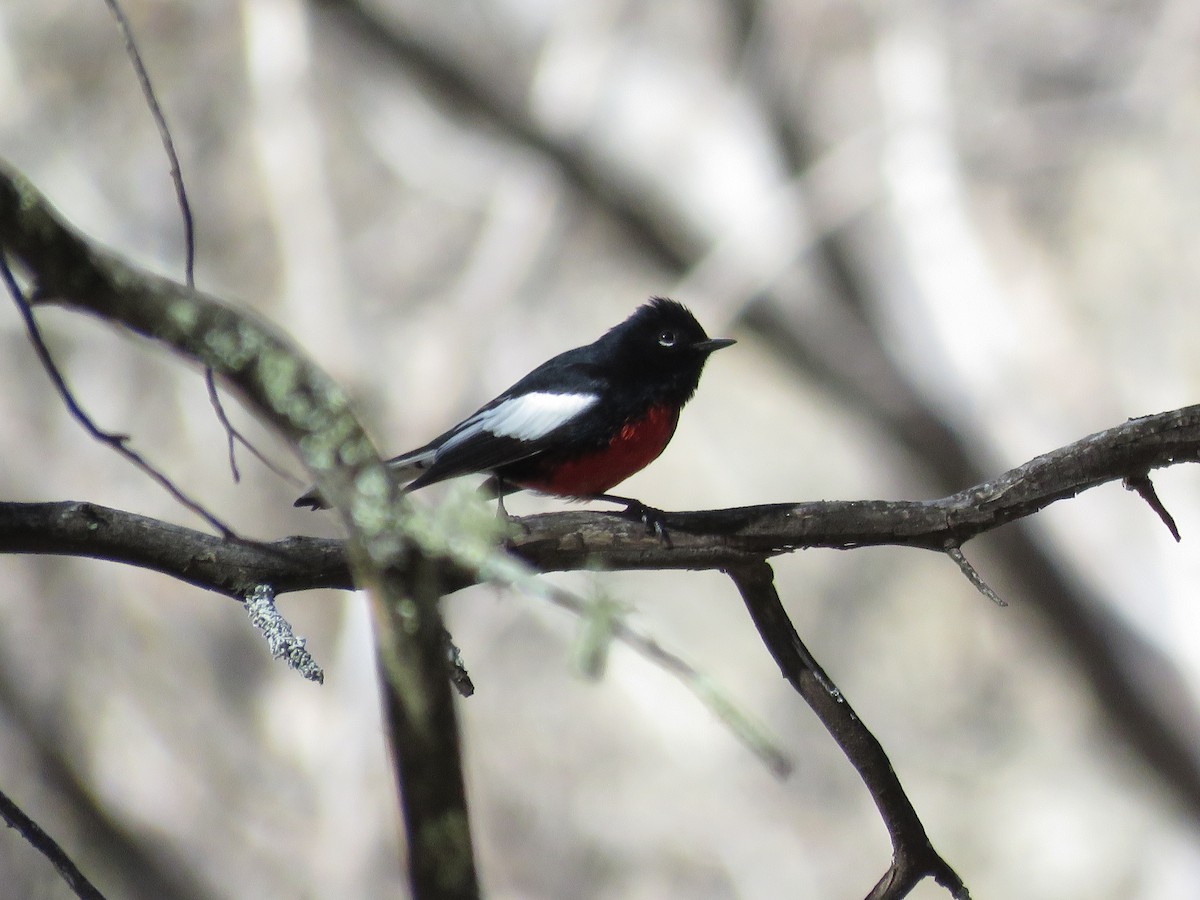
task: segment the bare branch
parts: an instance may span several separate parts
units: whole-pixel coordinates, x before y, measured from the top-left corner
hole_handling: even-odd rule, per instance
[[[684,512],[664,512],[664,521],[672,536],[672,547],[619,513],[577,510],[526,516],[507,547],[540,572],[601,568],[608,570],[724,569],[795,550],[820,547],[844,549],[866,546],[908,546],[946,552],[969,540],[1095,486],[1128,478],[1128,473],[1197,460],[1200,450],[1200,405],[1131,420],[1038,457],[987,482],[943,498],[925,501],[815,501]],[[280,593],[321,587],[352,588],[345,548],[342,541],[295,536],[271,543],[231,543],[186,528],[87,503],[66,502],[39,504],[0,503],[0,552],[47,553],[90,556],[150,568],[213,591],[239,598],[258,584],[270,584]],[[443,560],[442,567],[449,591],[474,583],[474,574]]]
[[[185,256],[185,281],[188,287],[194,287],[195,250],[194,221],[182,174],[182,168],[169,127],[133,34],[132,27],[121,6],[114,0],[104,0],[115,20],[124,40],[126,54],[135,72],[139,85],[156,128],[170,167],[170,174],[182,220]]]
[[[62,372],[56,364],[42,335],[28,299],[16,280],[1,249],[0,252],[0,274],[24,321],[29,339],[42,365],[71,416],[95,439],[108,446],[157,483],[182,505],[206,521],[225,538],[232,539],[237,537],[233,530],[201,504],[189,496],[164,473],[138,452],[128,446],[129,436],[102,430],[81,407]]]
[[[196,250],[194,217],[183,177],[181,164],[167,120],[154,88],[128,18],[117,0],[104,0],[121,31],[125,46],[125,52],[131,63],[169,163],[170,174],[182,222],[185,256],[184,269],[186,286],[195,288],[195,268]],[[219,422],[226,432],[229,464],[234,482],[241,481],[235,451],[238,442],[272,471],[287,479],[291,477],[271,463],[232,423],[226,413],[217,388],[214,371],[210,368],[205,368],[205,380],[211,406]]]
[[[4,792],[0,791],[0,816],[8,825],[19,833],[36,849],[52,863],[64,881],[80,900],[104,900],[104,896],[83,874],[58,843],[27,815]]]
[[[0,503],[0,552],[69,555],[119,562],[153,570],[239,601],[258,584],[270,584],[279,592],[315,588],[351,588],[351,576],[344,542],[309,538],[287,539],[269,544],[247,541],[229,542],[211,534],[127,512],[87,503],[69,501],[45,503]]]
[[[817,663],[796,632],[779,599],[770,565],[762,561],[729,568],[728,573],[739,591],[759,633],[783,675],[810,706],[864,781],[888,830],[893,846],[893,865],[868,896],[868,900],[891,900],[906,896],[919,881],[931,875],[957,898],[968,898],[968,892],[957,874],[935,851],[882,746],[854,712],[846,698]]]
[[[253,444],[230,420],[218,391],[213,370],[206,367],[205,374],[205,382],[210,404],[227,436],[227,453],[233,481],[240,482],[240,472],[236,459],[236,444],[240,444],[265,467],[283,480],[299,488],[307,487],[305,482],[297,478],[282,467],[274,462]]]

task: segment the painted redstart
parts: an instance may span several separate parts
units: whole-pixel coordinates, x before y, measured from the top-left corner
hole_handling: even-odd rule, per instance
[[[471,473],[490,474],[489,488],[497,498],[518,488],[577,499],[602,499],[624,504],[627,509],[662,534],[656,511],[635,500],[605,493],[658,457],[672,438],[683,406],[695,394],[704,364],[712,352],[735,343],[732,339],[710,339],[686,306],[668,299],[655,297],[593,343],[567,351],[548,360],[470,416],[426,444],[387,462],[410,480],[405,491],[413,491],[439,481]],[[319,509],[327,506],[315,489],[296,500],[295,505]]]

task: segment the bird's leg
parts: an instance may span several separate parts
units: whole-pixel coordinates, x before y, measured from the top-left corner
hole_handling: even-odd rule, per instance
[[[479,491],[488,499],[495,499],[497,503],[497,519],[510,527],[514,526],[521,529],[527,535],[531,532],[520,520],[509,515],[504,504],[504,496],[515,491],[517,487],[497,476],[493,475],[486,480],[481,486]]]
[[[666,512],[647,505],[637,499],[604,493],[599,493],[586,498],[593,500],[601,500],[625,505],[623,514],[644,524],[648,534],[656,534],[665,547],[671,547],[671,541],[665,523]]]

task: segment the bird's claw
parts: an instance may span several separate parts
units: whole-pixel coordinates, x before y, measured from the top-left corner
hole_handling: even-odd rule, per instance
[[[647,505],[638,500],[632,498],[604,493],[589,496],[588,499],[621,504],[625,507],[620,514],[635,521],[639,521],[645,525],[647,534],[656,534],[663,546],[670,548],[672,544],[665,522],[666,513],[662,510]]]
[[[624,514],[640,522],[645,526],[647,534],[654,534],[665,547],[670,548],[672,544],[665,522],[666,513],[662,510],[643,504],[639,500],[628,501]]]

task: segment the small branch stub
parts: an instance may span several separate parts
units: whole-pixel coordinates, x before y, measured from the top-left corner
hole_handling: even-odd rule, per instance
[[[446,647],[447,662],[449,667],[451,681],[459,695],[465,698],[473,695],[475,688],[466,666],[459,647],[453,641],[449,632],[443,629],[444,640]]]
[[[273,658],[286,660],[288,666],[298,672],[308,680],[323,684],[324,672],[306,648],[306,640],[297,636],[288,622],[279,612],[275,604],[275,590],[268,585],[257,585],[246,595],[245,606],[253,625],[264,635]]]
[[[1176,542],[1181,542],[1181,535],[1174,519],[1160,499],[1148,474],[1144,473],[1138,475],[1126,477],[1123,481],[1123,486],[1127,489],[1136,493],[1148,504],[1166,526]]]
[[[945,552],[958,566],[960,570],[971,583],[984,596],[1000,607],[1007,607],[1008,603],[986,582],[972,564],[967,560],[960,547],[955,545],[947,547]]]

